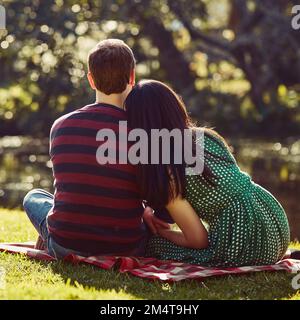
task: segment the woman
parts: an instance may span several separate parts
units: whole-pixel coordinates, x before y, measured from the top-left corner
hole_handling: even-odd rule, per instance
[[[290,239],[289,227],[286,215],[282,207],[274,197],[266,190],[252,181],[249,175],[240,170],[224,139],[214,131],[210,129],[200,129],[193,126],[182,101],[175,92],[166,85],[160,82],[151,80],[145,80],[137,84],[126,100],[125,105],[128,115],[128,123],[131,128],[142,128],[149,134],[151,129],[166,129],[171,130],[176,128],[182,131],[189,128],[193,133],[197,130],[204,130],[204,169],[202,174],[196,175],[185,175],[186,164],[177,164],[172,157],[169,165],[163,164],[138,164],[138,181],[141,191],[141,196],[155,209],[166,207],[181,231],[175,231],[156,224],[158,234],[153,236],[149,241],[146,250],[147,256],[209,266],[226,266],[259,265],[275,263],[285,255]],[[194,140],[194,148],[201,142]],[[174,149],[172,143],[171,154]],[[205,226],[202,221],[206,222]]]

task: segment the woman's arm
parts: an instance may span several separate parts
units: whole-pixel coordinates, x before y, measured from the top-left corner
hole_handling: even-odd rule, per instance
[[[171,241],[180,246],[191,248],[199,249],[208,247],[208,235],[207,231],[199,217],[194,210],[188,201],[179,197],[171,201],[167,206],[166,206],[171,216],[180,229],[182,231],[168,230],[170,229],[157,228],[159,234],[163,237]]]

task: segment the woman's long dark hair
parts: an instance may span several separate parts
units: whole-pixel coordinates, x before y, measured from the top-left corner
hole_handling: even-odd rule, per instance
[[[166,129],[171,130],[176,128],[184,132],[185,129],[191,129],[195,128],[190,118],[187,113],[186,108],[181,98],[169,87],[165,84],[154,80],[143,80],[136,85],[128,96],[125,102],[125,106],[128,116],[128,124],[130,129],[139,128],[144,129],[151,138],[151,129]],[[186,193],[186,178],[185,173],[186,165],[183,160],[181,164],[174,164],[174,141],[171,141],[170,164],[163,164],[160,160],[159,164],[150,164],[151,154],[151,142],[149,141],[148,164],[138,164],[137,175],[138,183],[142,198],[148,202],[153,208],[161,208],[167,205],[171,200],[180,195],[184,198]],[[203,174],[204,178],[211,179],[212,173],[204,162],[204,169]],[[158,153],[162,156],[162,144]]]

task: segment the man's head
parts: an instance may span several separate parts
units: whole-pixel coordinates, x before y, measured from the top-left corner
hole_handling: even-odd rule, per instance
[[[135,81],[135,59],[132,51],[122,40],[116,39],[108,39],[99,42],[95,48],[90,51],[88,58],[88,64],[89,70],[88,77],[91,87],[95,90],[97,90],[106,95],[115,94],[119,94],[125,91],[129,86],[132,87]]]

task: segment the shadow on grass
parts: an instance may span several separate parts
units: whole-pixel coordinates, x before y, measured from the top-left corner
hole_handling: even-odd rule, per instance
[[[97,290],[114,290],[118,292],[122,291],[132,295],[139,299],[188,299],[260,299],[287,299],[292,298],[297,292],[291,287],[291,281],[294,275],[284,272],[261,272],[239,275],[232,275],[208,278],[204,280],[186,280],[175,283],[168,283],[156,280],[142,279],[126,273],[122,274],[115,270],[103,270],[96,267],[82,264],[74,265],[62,261],[51,263],[51,267],[54,273],[58,274],[67,282],[69,280],[71,285],[80,285],[86,288],[93,288]]]

